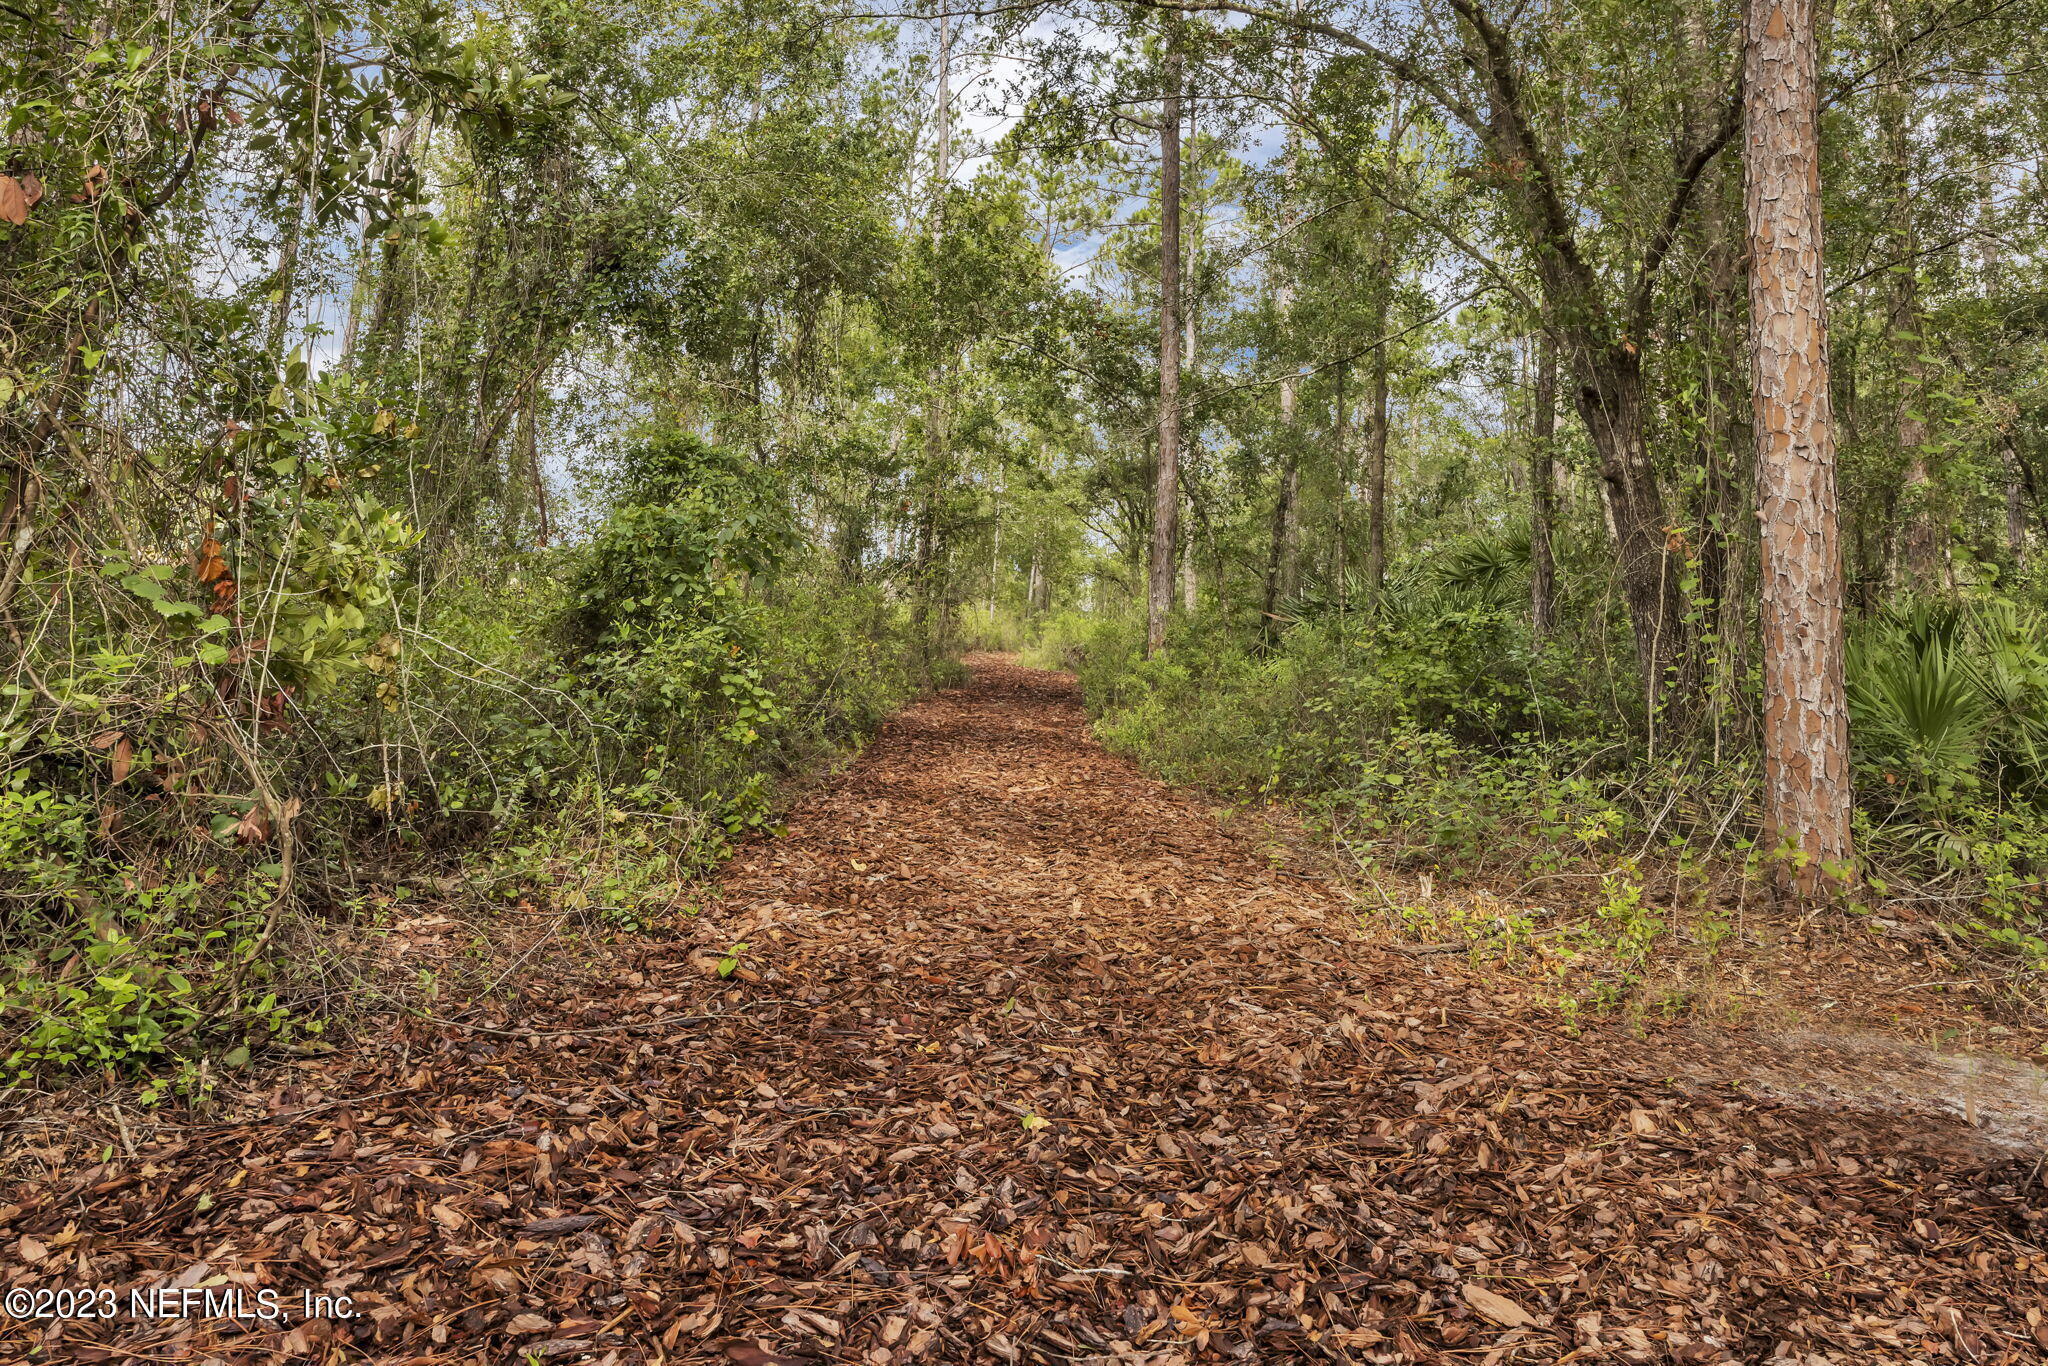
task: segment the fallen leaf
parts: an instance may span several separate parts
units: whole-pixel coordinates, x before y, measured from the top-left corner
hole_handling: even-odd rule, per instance
[[[1476,1312],[1500,1326],[1511,1328],[1529,1326],[1535,1323],[1534,1317],[1516,1303],[1469,1280],[1462,1286],[1462,1296]]]

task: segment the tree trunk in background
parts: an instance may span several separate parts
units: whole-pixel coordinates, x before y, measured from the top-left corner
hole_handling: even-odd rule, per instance
[[[1334,510],[1334,533],[1327,579],[1337,598],[1340,613],[1349,609],[1348,578],[1348,514],[1354,472],[1350,449],[1351,441],[1347,387],[1349,360],[1341,360],[1335,365],[1333,405],[1332,440],[1336,479],[1336,500]]]
[[[1186,613],[1192,614],[1198,609],[1199,595],[1195,549],[1197,529],[1195,510],[1194,486],[1201,463],[1201,425],[1193,421],[1182,437],[1188,453],[1188,469],[1182,492],[1182,512],[1179,559],[1181,606]],[[1201,242],[1201,220],[1199,213],[1188,234],[1187,291],[1183,310],[1185,335],[1181,358],[1183,370],[1194,369],[1199,376],[1198,354],[1199,284],[1198,264]],[[1196,129],[1196,115],[1190,114],[1190,133]]]
[[[1369,403],[1365,477],[1367,512],[1366,587],[1370,603],[1377,604],[1383,587],[1387,562],[1386,466],[1388,442],[1388,355],[1384,342],[1372,349],[1370,362],[1371,396]],[[1376,313],[1374,337],[1384,337],[1387,313],[1384,304]]]
[[[266,351],[273,364],[282,367],[297,283],[300,250],[305,220],[311,201],[310,193],[302,193],[295,204],[280,243],[279,259],[275,274],[276,286],[271,317],[266,336]]]
[[[1926,453],[1927,425],[1917,407],[1925,401],[1925,366],[1920,349],[1925,345],[1915,267],[1908,264],[1906,272],[1896,276],[1892,331],[1893,345],[1903,348],[1896,440],[1906,462],[1902,493],[1906,511],[1898,567],[1899,582],[1917,592],[1937,588],[1942,573],[1940,540],[1931,503],[1934,492]]]
[[[935,115],[934,164],[934,202],[941,205],[950,179],[950,63],[952,43],[949,9],[942,6],[938,18]]]
[[[531,482],[537,526],[535,544],[543,548],[550,544],[551,530],[546,481],[541,459],[537,413],[538,395],[530,391],[525,395],[518,411],[515,444],[523,473]],[[516,505],[516,500],[508,499],[508,504]]]
[[[1538,351],[1533,388],[1529,474],[1531,505],[1531,617],[1533,634],[1539,643],[1555,630],[1555,569],[1552,546],[1555,511],[1555,482],[1553,471],[1555,440],[1557,362],[1555,342],[1545,330],[1536,336]]]
[[[1640,357],[1627,345],[1609,345],[1583,333],[1571,339],[1582,381],[1575,402],[1597,455],[1603,499],[1616,551],[1643,686],[1647,721],[1654,746],[1662,711],[1685,704],[1685,613],[1680,581],[1684,568],[1672,539],[1662,491],[1646,442],[1647,405]]]
[[[1700,592],[1703,626],[1715,638],[1700,660],[1702,691],[1708,706],[1716,761],[1730,742],[1754,743],[1752,710],[1743,702],[1752,664],[1751,593],[1748,586],[1754,506],[1736,452],[1755,451],[1749,401],[1742,379],[1747,366],[1746,245],[1739,230],[1729,231],[1717,206],[1704,213],[1706,271],[1696,293],[1704,368],[1704,415],[1700,435]],[[1709,169],[1704,202],[1711,207],[1723,202],[1721,166]]]
[[[1369,324],[1375,343],[1370,354],[1369,379],[1370,390],[1364,475],[1367,522],[1365,585],[1368,606],[1376,607],[1381,599],[1388,561],[1387,542],[1387,454],[1389,439],[1389,380],[1390,358],[1386,339],[1392,308],[1395,269],[1384,227],[1372,261],[1373,308]],[[1410,116],[1404,103],[1402,85],[1393,85],[1386,152],[1385,178],[1391,193],[1400,193],[1405,183],[1400,158]]]
[[[1179,406],[1181,333],[1178,318],[1180,283],[1180,56],[1170,42],[1165,64],[1166,90],[1161,112],[1161,208],[1159,442],[1155,473],[1151,549],[1148,584],[1146,654],[1154,653],[1163,647],[1167,617],[1172,607],[1178,507]]]
[[[946,394],[949,378],[948,367],[941,362],[928,377],[928,390],[924,405],[924,488],[918,511],[912,603],[913,630],[917,644],[937,656],[949,627],[941,608],[934,623],[941,555],[939,518],[948,465]],[[938,17],[933,174],[931,190],[931,230],[935,235],[943,231],[946,192],[950,179],[950,67],[951,45],[950,13],[942,8]]]
[[[1298,429],[1297,378],[1292,371],[1281,379],[1279,389],[1280,424],[1285,444],[1271,530],[1268,562],[1264,579],[1261,631],[1270,640],[1277,628],[1277,606],[1291,591],[1293,549],[1297,542],[1300,443]],[[1292,301],[1292,282],[1284,276],[1276,289],[1276,303],[1283,320]]]
[[[1283,420],[1289,445],[1285,455],[1275,504],[1263,598],[1262,630],[1269,640],[1277,634],[1279,604],[1290,593],[1291,559],[1298,538],[1296,530],[1300,472],[1300,449],[1293,427],[1292,385],[1290,381],[1282,392]]]
[[[1899,357],[1900,381],[1897,393],[1896,443],[1905,464],[1901,496],[1904,516],[1892,568],[1893,581],[1916,592],[1937,588],[1941,573],[1941,545],[1932,502],[1934,492],[1926,450],[1928,428],[1922,413],[1926,383],[1924,323],[1920,306],[1914,205],[1911,91],[1896,70],[1876,102],[1878,132],[1891,191],[1892,225],[1878,249],[1895,267],[1889,274],[1893,292],[1889,342]],[[1904,62],[1895,0],[1881,0],[1876,18],[1893,61]]]
[[[1818,82],[1814,0],[1747,0],[1745,18],[1745,198],[1751,250],[1752,371],[1761,549],[1766,840],[1792,854],[1779,868],[1782,881],[1805,894],[1823,890],[1835,876],[1846,877],[1853,850],[1843,649],[1843,595],[1823,279],[1818,137]]]
[[[1268,561],[1263,583],[1261,633],[1269,642],[1278,636],[1278,605],[1293,593],[1297,574],[1301,442],[1298,427],[1298,365],[1294,355],[1290,324],[1295,282],[1285,261],[1277,264],[1274,298],[1283,362],[1288,368],[1279,385],[1280,424],[1284,446],[1270,536]],[[1285,144],[1285,184],[1290,205],[1298,182],[1300,148],[1296,133],[1290,127]],[[1291,49],[1289,61],[1289,98],[1297,106],[1302,98],[1302,69],[1300,48]],[[1283,230],[1291,233],[1295,220],[1291,208],[1282,215]],[[1298,12],[1298,7],[1290,4],[1290,12]]]
[[[1977,254],[1981,293],[1986,300],[1996,298],[2002,286],[2002,251],[1998,230],[1997,201],[1991,161],[1985,160],[1978,168]],[[2016,457],[2009,434],[2002,434],[2000,445],[2005,479],[2005,500],[2008,547],[2013,559],[2015,575],[2024,575],[2028,562],[2028,534],[2029,482],[2025,468]],[[2005,394],[2012,393],[2010,367],[2002,361],[1993,364],[1999,379],[1995,391]],[[1978,102],[1980,110],[1985,100],[1980,91]]]

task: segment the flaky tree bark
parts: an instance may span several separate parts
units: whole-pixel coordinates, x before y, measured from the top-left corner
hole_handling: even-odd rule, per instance
[[[1843,640],[1843,593],[1822,260],[1822,227],[1819,171],[1816,0],[1747,0],[1745,18],[1745,196],[1751,253],[1752,373],[1761,544],[1766,837],[1790,855],[1780,867],[1783,882],[1807,894],[1846,874],[1852,854]]]
[[[1181,111],[1180,82],[1180,54],[1169,45],[1165,63],[1166,89],[1161,112],[1161,213],[1159,439],[1154,484],[1152,539],[1147,601],[1147,654],[1163,647],[1167,617],[1172,607],[1178,508],[1178,461],[1180,438],[1180,396],[1181,332],[1178,319],[1180,284]]]
[[[1531,617],[1533,633],[1539,642],[1553,633],[1555,625],[1555,567],[1551,542],[1555,513],[1555,480],[1554,473],[1557,361],[1555,341],[1544,331],[1536,338],[1538,350],[1533,387],[1529,470],[1531,501]]]

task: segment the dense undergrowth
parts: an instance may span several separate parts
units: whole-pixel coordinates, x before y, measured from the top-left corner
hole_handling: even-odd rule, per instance
[[[1456,938],[1513,954],[1540,940],[1553,958],[1598,960],[1605,995],[1627,995],[1680,928],[1689,951],[1725,941],[1731,909],[1769,894],[1772,851],[1758,844],[1757,770],[1738,728],[1660,718],[1668,733],[1656,752],[1645,747],[1643,717],[1616,703],[1633,691],[1585,663],[1603,652],[1585,638],[1538,646],[1520,603],[1480,590],[1441,560],[1371,609],[1336,613],[1307,600],[1272,641],[1215,612],[1180,621],[1163,651],[1147,659],[1137,617],[1064,614],[1044,622],[1027,660],[1078,671],[1102,740],[1169,779],[1250,801],[1284,799],[1304,811],[1362,873],[1395,926],[1425,939]],[[1990,596],[1897,607],[1856,626],[1850,665],[1862,878],[1840,909],[1871,921],[1923,920],[1982,955],[1989,969],[2032,980],[2048,962],[2048,744],[2048,619],[2038,609]],[[1410,875],[1388,883],[1424,887],[1422,900],[1391,895],[1379,870]],[[1426,889],[1458,885],[1479,897],[1429,897]]]
[[[602,926],[639,930],[685,911],[689,880],[723,857],[736,837],[775,824],[778,781],[853,743],[913,686],[902,608],[797,554],[773,489],[744,461],[685,437],[642,440],[619,465],[606,518],[585,543],[547,551],[433,554],[369,494],[323,508],[322,470],[266,492],[303,524],[320,520],[324,565],[286,550],[274,575],[163,556],[110,560],[83,594],[67,565],[73,620],[46,622],[0,717],[11,760],[0,799],[0,893],[9,901],[0,964],[8,1081],[88,1069],[149,1069],[149,1095],[198,1084],[205,1056],[240,1065],[259,1049],[319,1033],[348,1002],[333,995],[342,927],[375,924],[393,891],[445,883],[488,903],[530,898]]]

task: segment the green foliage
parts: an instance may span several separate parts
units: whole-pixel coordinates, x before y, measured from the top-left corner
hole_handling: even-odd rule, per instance
[[[1862,782],[1877,802],[1909,810],[1923,819],[1940,820],[1961,806],[1985,799],[2037,803],[2048,797],[2048,615],[2001,598],[1925,602],[1894,609],[1860,627],[1852,638],[1849,667],[1852,726]]]
[[[1877,818],[1864,824],[1864,846],[1901,870],[1966,875],[1982,899],[1966,919],[1984,942],[2038,964],[2048,960],[2041,935],[2048,906],[2041,889],[2048,874],[2048,618],[2039,609],[2000,598],[1916,601],[1862,624],[1852,636],[1849,667],[1852,738],[1861,803]]]
[[[597,532],[574,581],[579,640],[596,649],[650,648],[674,633],[700,633],[699,646],[715,651],[727,645],[724,623],[748,576],[770,571],[787,541],[782,510],[764,470],[734,453],[681,433],[664,433],[631,446],[619,472],[613,512]]]
[[[0,793],[0,867],[15,870],[14,900],[31,913],[10,915],[0,946],[0,1014],[11,1026],[1,1057],[10,1082],[24,1082],[41,1069],[111,1069],[152,1064],[203,1043],[246,1060],[251,1045],[291,1036],[295,1027],[274,992],[263,987],[269,971],[255,960],[266,922],[264,908],[278,871],[274,864],[231,882],[217,864],[171,880],[108,856],[90,837],[91,815],[82,802],[27,788],[18,777],[15,786]]]
[[[1138,624],[1106,620],[1079,646],[1081,679],[1106,744],[1139,757],[1172,780],[1251,797],[1291,796],[1308,800],[1338,826],[1363,858],[1400,864],[1471,863],[1526,839],[1570,840],[1589,828],[1604,832],[1619,813],[1605,794],[1622,784],[1594,762],[1602,746],[1590,736],[1546,739],[1536,728],[1581,722],[1584,714],[1551,664],[1527,649],[1521,622],[1496,608],[1457,608],[1434,620],[1418,609],[1395,609],[1296,627],[1271,652],[1248,648],[1217,620],[1183,624],[1162,654],[1144,660]]]

